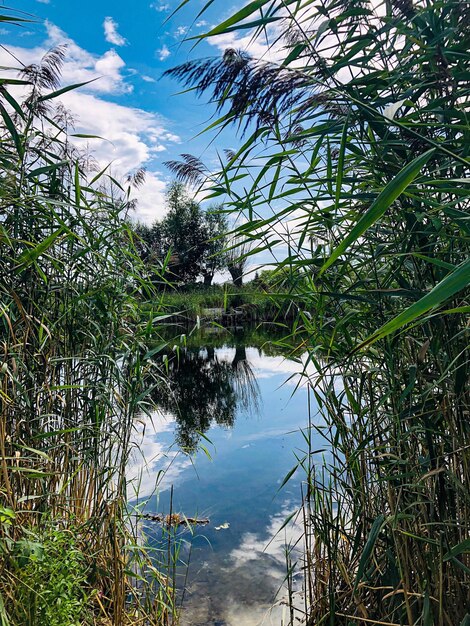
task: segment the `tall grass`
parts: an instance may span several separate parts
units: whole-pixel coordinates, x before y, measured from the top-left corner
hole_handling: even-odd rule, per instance
[[[173,620],[171,604],[162,600],[148,603],[145,593],[149,561],[132,540],[132,528],[126,512],[126,466],[131,448],[134,417],[146,395],[150,364],[145,343],[154,324],[142,317],[138,302],[141,291],[149,288],[133,245],[132,233],[123,219],[129,208],[129,191],[114,180],[112,197],[105,191],[111,184],[103,172],[89,171],[86,158],[73,149],[69,116],[55,101],[62,91],[59,83],[64,51],[59,48],[49,51],[38,65],[25,67],[19,78],[3,69],[0,98],[0,258],[0,623],[21,626],[53,624],[165,624]],[[135,592],[132,569],[140,558],[141,596]],[[156,577],[158,590],[169,591],[172,582]]]
[[[202,37],[247,34],[265,51],[259,60],[242,50],[228,49],[221,58],[190,61],[168,72],[199,94],[209,93],[219,112],[218,129],[233,123],[244,133],[242,148],[230,155],[221,175],[212,174],[212,197],[225,196],[228,210],[246,217],[238,233],[254,242],[252,253],[273,249],[282,239],[288,252],[278,264],[279,272],[289,272],[300,311],[295,328],[301,337],[298,350],[307,350],[318,375],[310,382],[325,422],[318,432],[328,442],[332,459],[316,465],[310,450],[306,454],[305,541],[306,606],[302,617],[307,624],[346,624],[455,625],[468,623],[470,598],[469,435],[469,247],[468,138],[469,3],[464,2],[335,0],[271,2],[251,2]]]
[[[189,285],[182,288],[166,290],[157,301],[160,306],[164,305],[167,311],[185,319],[189,322],[195,321],[197,317],[204,319],[219,318],[222,314],[233,315],[236,309],[240,314],[240,319],[262,322],[291,319],[295,316],[296,309],[286,289],[279,291],[273,299],[273,294],[258,285],[252,282],[239,287],[229,284],[206,287],[200,284]],[[143,306],[144,310],[151,310],[155,297],[152,301]],[[283,306],[279,307],[280,300],[284,300]]]

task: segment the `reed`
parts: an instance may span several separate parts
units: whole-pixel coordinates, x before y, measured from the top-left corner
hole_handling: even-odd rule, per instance
[[[235,321],[234,310],[238,311],[240,315],[240,321],[263,322],[270,322],[292,320],[295,316],[296,308],[287,290],[279,289],[275,294],[271,290],[252,282],[240,287],[228,284],[206,287],[199,283],[175,289],[168,289],[155,300],[155,294],[150,301],[143,304],[143,312],[152,310],[154,301],[160,307],[163,303],[167,313],[193,324],[199,316],[201,322],[220,319],[223,314],[231,315]]]
[[[469,261],[468,125],[469,5],[461,2],[336,0],[272,2],[262,1],[248,4],[200,38],[249,33],[265,53],[259,59],[242,50],[228,49],[221,58],[191,60],[167,72],[200,95],[208,94],[219,112],[218,131],[232,123],[244,134],[242,148],[230,154],[221,174],[211,173],[209,197],[227,197],[226,211],[245,217],[237,232],[251,241],[251,253],[272,251],[275,258],[280,240],[286,247],[286,258],[276,261],[278,273],[289,274],[291,294],[300,309],[294,327],[299,352],[305,351],[318,372],[309,382],[324,422],[309,429],[308,442],[316,432],[324,439],[329,453],[320,461],[309,446],[301,463],[305,470],[305,608],[300,616],[306,624],[383,624],[417,626],[468,624],[469,610],[469,380],[468,325],[470,268]]]
[[[139,305],[141,291],[150,289],[133,242],[133,233],[124,219],[130,207],[128,187],[110,182],[105,173],[88,169],[89,160],[72,147],[70,118],[54,101],[61,94],[60,71],[65,52],[60,47],[48,52],[38,65],[25,67],[19,77],[3,69],[0,98],[0,255],[2,262],[0,285],[0,617],[1,626],[51,624],[170,624],[176,619],[172,606],[162,600],[169,592],[173,581],[156,576],[149,584],[150,558],[144,553],[127,512],[126,466],[132,445],[133,421],[146,395],[152,368],[146,344],[155,323],[143,317]],[[142,565],[140,594],[136,593],[132,571],[139,558]],[[148,595],[155,592],[156,580],[160,595],[149,608]],[[2,15],[2,20],[19,21],[13,14]]]

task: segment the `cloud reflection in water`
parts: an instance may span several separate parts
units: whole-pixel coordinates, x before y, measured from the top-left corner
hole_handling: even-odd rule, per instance
[[[285,574],[285,543],[295,541],[301,531],[295,523],[278,533],[286,517],[301,499],[298,481],[286,486],[274,497],[283,479],[295,463],[293,449],[300,450],[305,443],[299,431],[307,425],[306,389],[303,385],[293,396],[294,375],[302,366],[279,356],[267,356],[256,348],[225,348],[197,350],[180,361],[180,367],[188,367],[186,373],[174,367],[163,411],[152,414],[154,422],[145,421],[144,454],[153,458],[142,486],[151,494],[156,473],[171,461],[170,469],[162,481],[158,501],[151,499],[147,510],[168,510],[168,487],[174,483],[174,509],[192,517],[198,512],[211,518],[211,525],[197,530],[193,542],[188,591],[186,595],[183,626],[223,625],[228,626],[254,626],[260,624],[279,624],[284,605],[271,609]],[[211,449],[212,461],[199,451],[190,457],[179,452],[174,443],[198,442],[203,431],[213,444],[203,442]],[[244,401],[243,394],[250,385],[256,389],[256,402]],[[227,421],[216,414],[221,407],[234,418]],[[221,379],[220,389],[225,398],[214,396]],[[226,530],[214,531],[226,522],[230,524]],[[157,457],[166,452],[167,459]]]

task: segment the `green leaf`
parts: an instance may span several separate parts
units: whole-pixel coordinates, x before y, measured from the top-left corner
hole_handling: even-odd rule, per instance
[[[72,90],[74,90],[89,84],[99,79],[97,78],[91,80],[80,83],[73,84],[50,93],[40,97],[36,100],[39,102],[47,101],[47,100],[55,98],[59,96]]]
[[[0,592],[0,626],[10,626],[10,624],[8,616],[5,608],[2,594]]]
[[[31,81],[28,80],[14,79],[2,77],[1,79],[0,77],[0,86],[7,84],[12,85],[30,85]],[[13,69],[11,68],[7,68],[4,66],[2,66],[1,69]],[[5,95],[4,92],[3,95]]]
[[[6,89],[2,88],[1,91],[1,95],[7,100],[10,105],[20,117],[24,120],[25,118],[24,112],[19,102],[16,101],[12,96]],[[17,81],[24,84],[26,82],[24,81]]]
[[[22,158],[24,154],[24,148],[21,140],[14,123],[4,106],[0,102],[0,110],[6,127],[10,133],[17,150],[19,157]]]
[[[94,177],[89,184],[91,186],[104,175],[104,174],[110,166],[110,164],[108,164],[97,174]]]
[[[49,455],[42,451],[37,449],[22,445],[18,445],[19,449],[27,451],[42,457],[43,458],[48,461],[51,461],[51,457]]]
[[[254,0],[217,26],[207,33],[203,34],[200,38],[205,38],[224,33],[231,27],[245,19],[263,7],[267,2],[267,0]]]
[[[304,43],[300,43],[296,45],[295,45],[289,54],[286,58],[282,63],[283,67],[288,65],[299,57],[302,53],[308,46]]]
[[[461,554],[470,552],[470,539],[466,539],[460,543],[452,548],[445,556],[444,554],[443,560],[446,561],[450,560]]]
[[[297,464],[287,473],[278,489],[278,492],[285,486],[295,473],[300,465]]]
[[[145,355],[143,359],[144,361],[149,359],[153,357],[156,354],[160,352],[165,349],[168,345],[167,343],[163,343],[159,345],[148,351]]]
[[[354,594],[364,574],[365,568],[372,554],[375,544],[385,522],[385,515],[379,515],[373,522],[368,538],[361,555],[354,585],[353,592]]]
[[[439,283],[427,294],[422,298],[383,326],[358,346],[355,351],[367,346],[397,330],[428,312],[431,309],[437,307],[460,291],[469,286],[470,282],[470,259],[460,265]]]
[[[78,207],[80,206],[81,196],[80,173],[78,161],[77,161],[75,165],[74,180],[75,201],[75,205]]]
[[[0,523],[4,523],[15,519],[16,515],[14,511],[10,508],[6,508],[2,506],[0,506]]]
[[[17,472],[25,475],[30,478],[43,478],[57,475],[53,472],[47,472],[33,468],[20,467],[16,466],[11,466],[6,468],[12,472]]]
[[[434,623],[433,618],[428,589],[426,587],[425,592],[423,606],[423,626],[433,626]]]
[[[405,166],[393,180],[389,182],[373,203],[366,213],[359,220],[348,235],[333,252],[320,271],[320,275],[341,256],[354,241],[355,241],[383,215],[391,205],[410,184],[415,178],[434,152],[434,148],[421,155]]]
[[[24,269],[33,263],[52,246],[60,235],[64,233],[64,227],[61,227],[33,248],[25,250],[20,256],[18,260],[18,264],[17,268]]]
[[[27,179],[32,179],[43,174],[47,174],[52,172],[61,167],[68,165],[68,161],[61,161],[59,162],[48,166],[44,166],[31,171],[27,175]]]
[[[35,21],[30,19],[22,18],[15,16],[0,15],[0,22],[7,22],[15,24],[18,23],[32,23]]]
[[[106,139],[98,135],[82,133],[74,133],[70,135],[73,137],[79,138],[96,139],[104,140]]]
[[[338,161],[336,181],[335,206],[337,210],[340,202],[342,187],[342,183],[344,171],[344,163],[348,130],[349,124],[349,114],[345,121],[342,134],[340,147]]]
[[[253,29],[259,26],[264,26],[271,23],[278,21],[283,18],[271,16],[273,17],[262,17],[251,22],[246,22],[229,27],[224,30],[224,33],[228,33],[234,31],[239,31],[245,29]],[[202,37],[199,35],[189,39],[199,39]],[[209,32],[206,36],[210,36]]]
[[[284,520],[279,529],[277,530],[276,535],[280,533],[291,521],[298,513],[298,511],[294,511],[288,515]]]

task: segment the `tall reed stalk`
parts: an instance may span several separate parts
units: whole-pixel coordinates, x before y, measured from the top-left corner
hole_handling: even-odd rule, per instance
[[[109,196],[105,173],[88,170],[88,159],[73,148],[69,115],[53,103],[62,92],[59,83],[64,50],[57,48],[48,52],[39,64],[24,68],[19,78],[4,70],[0,90],[0,260],[0,624],[5,625],[134,624],[172,624],[172,608],[162,600],[148,603],[149,592],[161,593],[162,585],[157,575],[150,585],[147,573],[154,565],[139,545],[133,545],[131,520],[127,516],[126,466],[131,448],[135,416],[146,396],[153,369],[146,344],[155,322],[142,317],[139,302],[141,292],[151,290],[133,243],[133,235],[124,218],[129,209],[129,190],[113,180],[114,193]],[[133,587],[133,567],[140,563],[140,593]],[[165,579],[164,588],[169,592],[172,582]]]
[[[297,306],[296,336],[299,351],[307,351],[318,372],[310,382],[325,422],[315,430],[327,441],[330,452],[323,463],[306,450],[305,579],[307,601],[303,617],[306,624],[455,626],[470,621],[469,410],[469,281],[468,102],[470,7],[469,2],[336,0],[251,2],[199,38],[229,36],[236,42],[250,42],[245,50],[227,49],[222,57],[190,61],[168,72],[201,95],[208,92],[219,113],[218,130],[234,123],[244,136],[240,150],[231,153],[221,174],[211,174],[211,198],[224,196],[227,210],[246,217],[238,233],[256,242],[251,254],[271,250],[277,258],[278,274]],[[264,55],[254,59],[250,52],[252,42]]]

